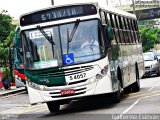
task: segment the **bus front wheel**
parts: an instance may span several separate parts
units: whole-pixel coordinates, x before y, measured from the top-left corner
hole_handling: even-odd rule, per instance
[[[51,113],[55,113],[59,111],[60,109],[60,104],[57,102],[47,102],[47,104],[48,108]]]
[[[121,99],[122,89],[120,81],[118,79],[118,91],[116,91],[115,94],[114,92],[112,97],[113,99],[114,104],[115,103],[119,103]]]

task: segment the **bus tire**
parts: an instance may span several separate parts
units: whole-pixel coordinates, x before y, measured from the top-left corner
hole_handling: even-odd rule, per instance
[[[139,92],[140,90],[140,81],[138,68],[136,65],[136,82],[131,85],[132,92]]]
[[[55,113],[59,111],[60,109],[60,104],[56,102],[47,102],[47,104],[48,108],[51,113]]]
[[[112,98],[114,103],[119,103],[121,99],[121,92],[122,94],[121,90],[122,90],[120,81],[118,79],[118,91],[117,91],[114,93],[113,94]]]
[[[126,94],[131,92],[132,91],[131,86],[126,86],[128,87],[124,88],[124,93]]]

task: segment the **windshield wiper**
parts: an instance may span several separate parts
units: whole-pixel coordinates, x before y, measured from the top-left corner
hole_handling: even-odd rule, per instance
[[[71,42],[78,27],[80,20],[81,19],[77,19],[71,33],[69,37],[68,42]]]
[[[80,20],[81,19],[77,19],[72,30],[70,35],[69,36],[69,31],[67,27],[67,42],[68,40],[67,45],[67,55],[69,52],[69,42],[71,42],[78,27]]]
[[[43,29],[38,25],[37,27],[38,29],[49,42],[53,45],[55,45],[54,41],[53,43],[52,34],[50,38]]]
[[[53,56],[54,58],[54,48],[55,42],[54,44],[52,37],[52,33],[50,38],[43,29],[39,26],[36,27],[39,29],[39,30],[44,36],[51,44],[52,46]]]

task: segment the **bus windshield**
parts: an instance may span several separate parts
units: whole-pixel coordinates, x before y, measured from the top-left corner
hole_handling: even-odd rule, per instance
[[[90,62],[101,58],[104,56],[104,44],[102,34],[100,28],[99,21],[96,19],[97,20],[80,21],[75,30],[73,35],[72,32],[73,30],[76,22],[65,24],[48,27],[43,28],[43,30],[46,34],[52,38],[52,40],[55,44],[53,45],[48,41],[38,29],[31,30],[25,31],[23,35],[24,35],[23,39],[25,56],[24,56],[26,60],[25,65],[26,69],[40,69],[52,67],[60,67],[64,66],[77,64]],[[72,33],[72,41],[70,41],[68,39]]]

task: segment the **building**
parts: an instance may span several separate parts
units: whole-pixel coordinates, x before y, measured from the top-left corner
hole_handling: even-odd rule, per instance
[[[136,0],[135,3],[135,9],[138,10],[146,9],[155,8],[159,8],[160,6],[160,0]],[[133,4],[125,4],[123,5],[115,6],[116,8],[121,9],[127,11],[132,11],[133,9]]]
[[[17,25],[19,25],[19,21],[17,20],[12,20],[12,24]]]

